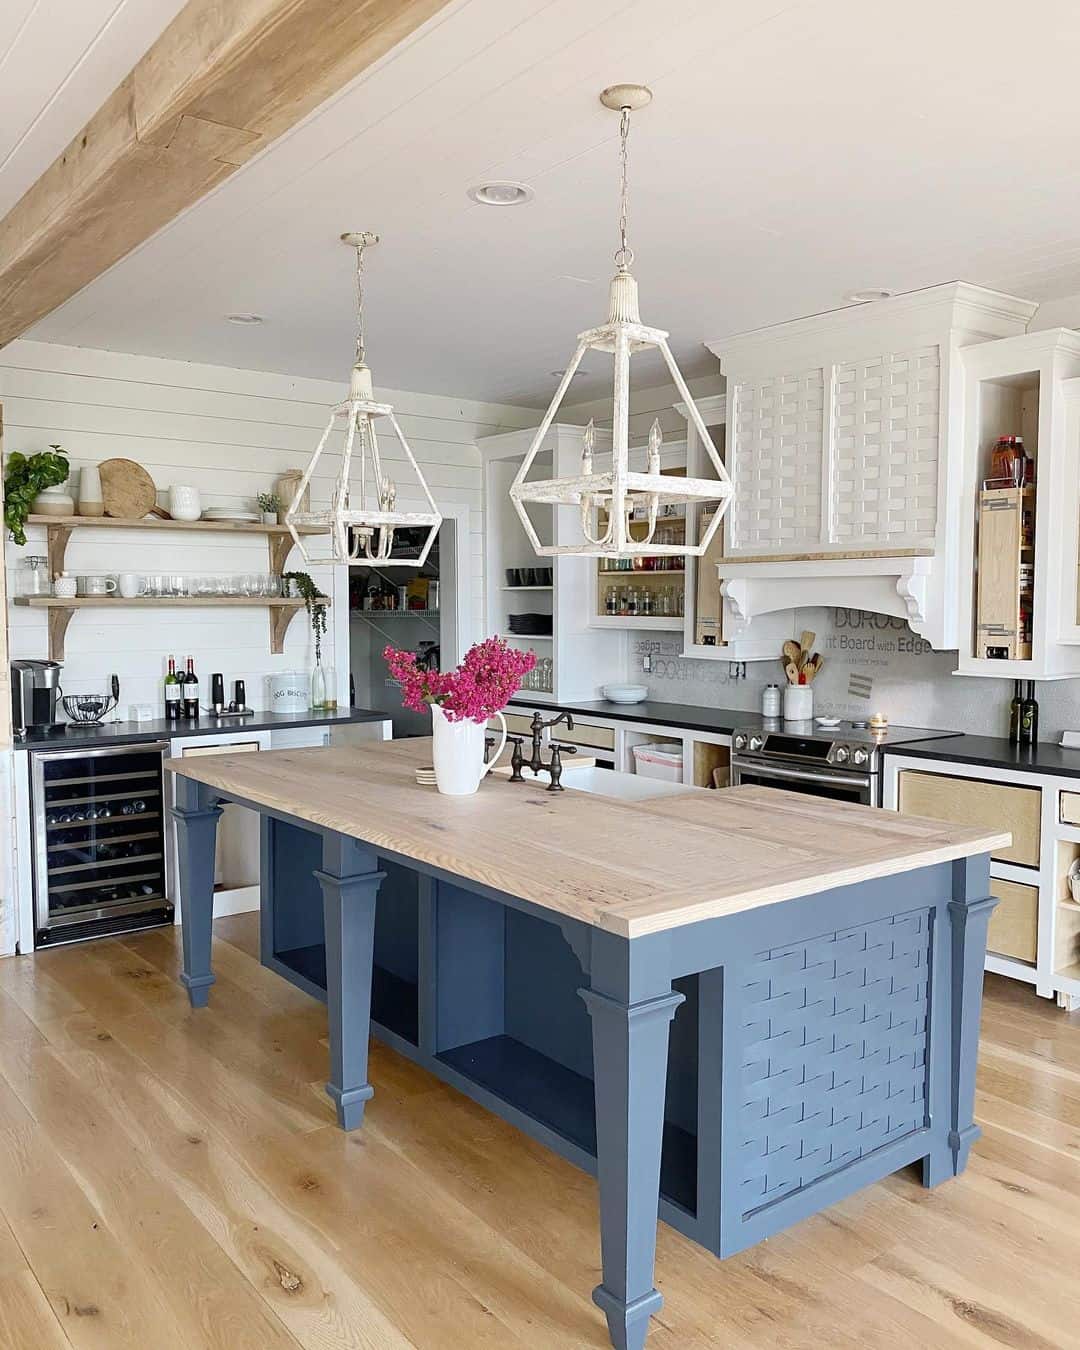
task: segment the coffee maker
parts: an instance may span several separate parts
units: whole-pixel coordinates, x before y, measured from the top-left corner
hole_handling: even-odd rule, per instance
[[[28,733],[45,734],[63,731],[63,723],[57,720],[57,711],[62,695],[59,679],[62,665],[54,660],[15,660],[11,664],[11,676],[13,715],[13,727],[16,737],[25,737]]]

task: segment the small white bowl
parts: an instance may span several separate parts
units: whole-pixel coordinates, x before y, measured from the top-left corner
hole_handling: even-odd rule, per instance
[[[607,701],[619,704],[632,704],[640,702],[646,699],[648,695],[648,689],[645,685],[631,684],[610,684],[602,687],[603,696]]]

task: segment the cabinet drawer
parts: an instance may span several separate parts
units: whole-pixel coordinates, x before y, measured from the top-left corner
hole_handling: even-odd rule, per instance
[[[585,747],[614,750],[615,734],[613,729],[579,722],[575,719],[573,731],[567,732],[565,725],[555,728],[552,735],[561,742]]]
[[[613,729],[580,722],[575,718],[573,731],[568,732],[564,722],[551,731],[552,738],[562,743],[592,748],[614,750],[615,736]],[[513,713],[505,713],[508,734],[530,736],[531,717]],[[497,719],[491,719],[488,724],[489,729],[497,732],[500,728]],[[554,713],[545,714],[545,721]]]
[[[988,951],[1032,963],[1036,962],[1038,923],[1038,891],[1036,887],[993,877],[990,882],[990,892],[1000,901],[990,917],[987,945]]]
[[[1061,791],[1059,801],[1059,822],[1075,825],[1080,825],[1080,792]]]
[[[960,778],[938,773],[904,770],[899,773],[899,809],[902,813],[939,819],[968,826],[1010,830],[1013,844],[991,855],[996,859],[1034,867],[1040,862],[1040,836],[1041,790],[975,779]]]
[[[504,713],[504,717],[508,734],[529,736],[531,718],[524,715],[512,713]],[[491,718],[488,722],[488,729],[497,734],[502,731],[498,718]]]

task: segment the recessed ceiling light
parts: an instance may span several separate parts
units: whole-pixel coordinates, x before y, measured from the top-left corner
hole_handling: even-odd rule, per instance
[[[523,183],[507,180],[495,180],[471,186],[467,190],[467,196],[477,204],[496,206],[514,206],[524,204],[532,200],[535,194],[532,188]]]
[[[565,368],[551,371],[550,373],[553,377],[561,379],[565,374]],[[588,372],[579,368],[580,369],[576,370],[571,378],[578,378],[587,374]]]
[[[865,303],[882,300],[897,294],[895,290],[883,288],[865,288],[848,293],[843,297],[847,302],[856,303]]]
[[[226,316],[228,322],[239,325],[260,325],[264,323],[264,318],[260,315],[252,313],[233,313]]]

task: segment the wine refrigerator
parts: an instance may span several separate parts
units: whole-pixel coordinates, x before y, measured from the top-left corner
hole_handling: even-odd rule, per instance
[[[167,894],[169,831],[166,827],[162,760],[169,744],[160,741],[99,749],[30,751],[30,765],[33,853],[35,946],[48,946],[173,922],[173,907]]]

